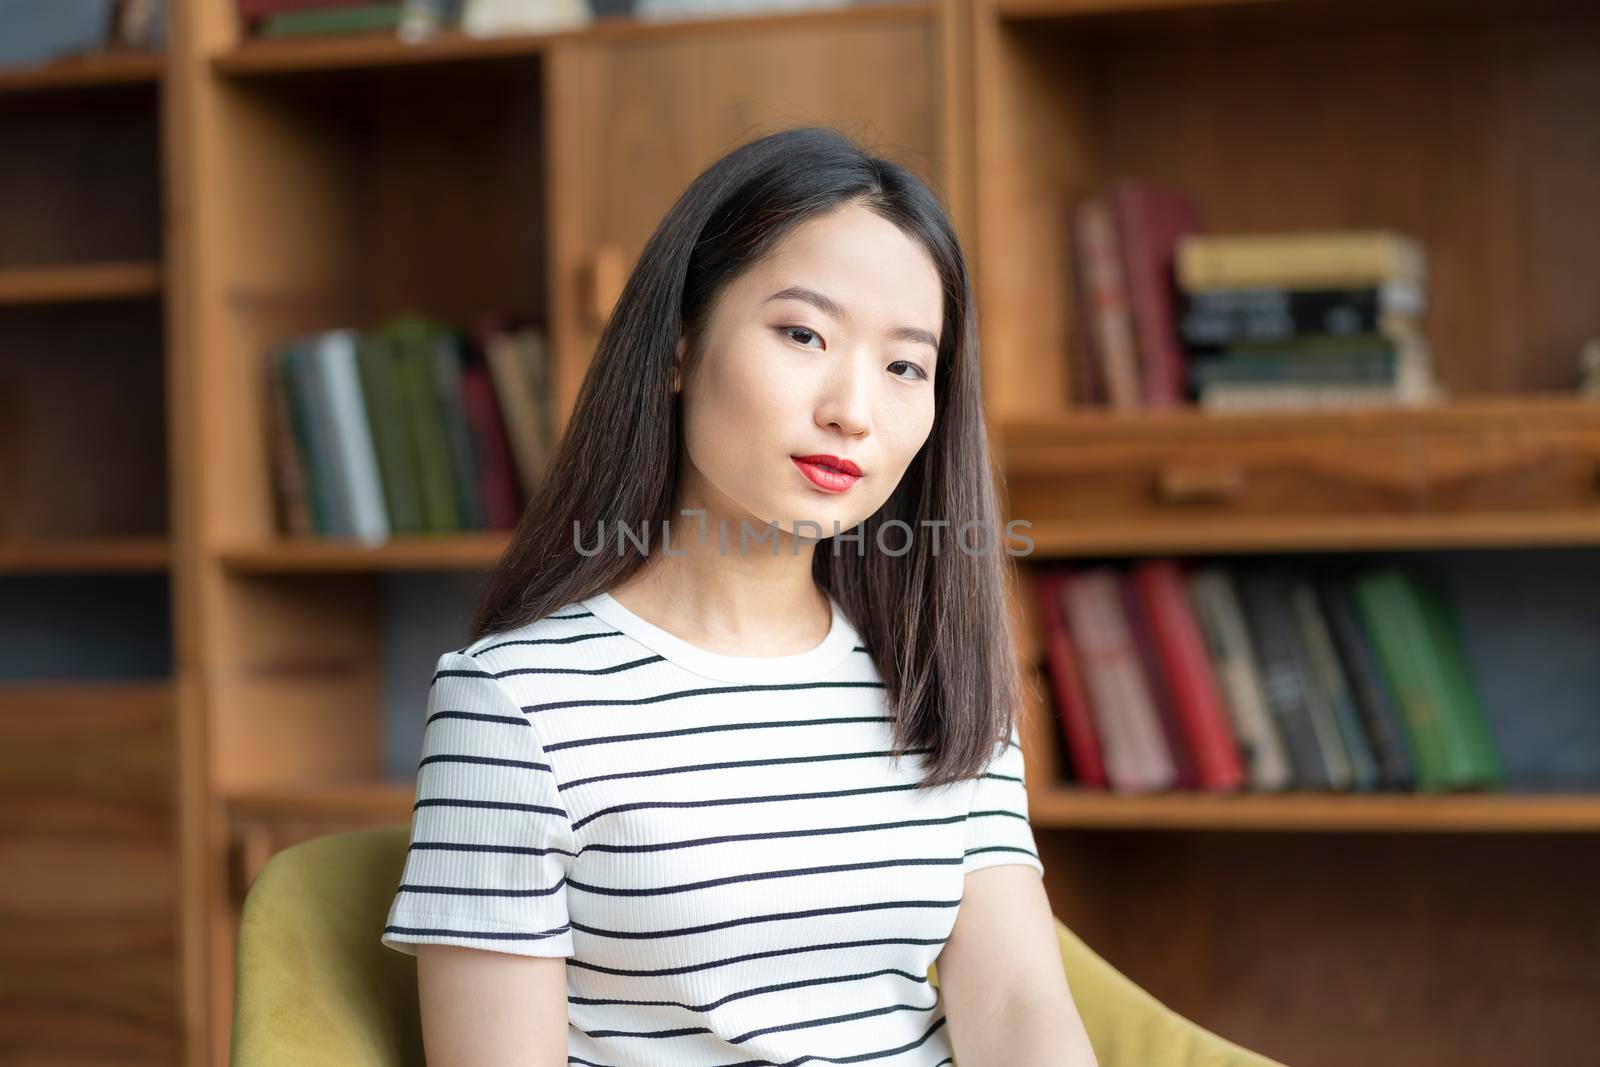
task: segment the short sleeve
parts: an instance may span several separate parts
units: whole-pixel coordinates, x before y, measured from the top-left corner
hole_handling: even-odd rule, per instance
[[[1023,864],[1033,867],[1042,877],[1044,873],[1029,819],[1023,757],[1017,730],[1013,727],[1009,742],[1004,750],[993,759],[986,771],[976,782],[967,819],[963,875],[985,867],[1006,864]]]
[[[429,692],[409,844],[399,884],[381,938],[383,944],[413,956],[419,943],[452,944],[531,956],[569,956],[574,953],[567,906],[567,874],[577,851],[570,820],[534,724],[493,675],[469,655],[450,651],[439,658]]]

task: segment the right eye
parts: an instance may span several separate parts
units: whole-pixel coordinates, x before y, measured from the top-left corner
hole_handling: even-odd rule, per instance
[[[802,326],[787,326],[779,328],[779,331],[792,340],[796,340],[795,334],[799,334],[809,338],[817,338],[820,342],[820,336],[814,331]],[[800,340],[799,343],[806,347],[811,347],[805,340]]]

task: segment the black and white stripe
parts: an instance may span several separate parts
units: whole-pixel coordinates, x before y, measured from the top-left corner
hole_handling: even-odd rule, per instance
[[[441,655],[428,696],[411,845],[381,941],[404,953],[421,943],[455,944],[517,954],[567,957],[569,1062],[613,1067],[741,1064],[864,1063],[934,1067],[951,1059],[942,1003],[925,976],[952,929],[967,873],[995,864],[1024,864],[1043,874],[1027,815],[1022,758],[1015,734],[981,778],[921,791],[922,751],[893,760],[883,686],[854,629],[837,606],[829,639],[801,655],[752,658],[713,654],[676,640],[602,594],[532,624]]]

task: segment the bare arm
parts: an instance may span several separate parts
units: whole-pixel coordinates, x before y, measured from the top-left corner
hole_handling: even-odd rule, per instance
[[[565,958],[529,956],[443,944],[418,945],[417,966],[420,1008],[426,1060],[429,1067],[558,1067],[568,1062],[568,1027]]]
[[[1097,1067],[1095,1056],[1065,978],[1052,909],[1038,873],[1024,864],[1006,864],[979,869],[968,874],[955,925],[936,962],[941,994],[945,1001],[953,1053],[961,1067]]]

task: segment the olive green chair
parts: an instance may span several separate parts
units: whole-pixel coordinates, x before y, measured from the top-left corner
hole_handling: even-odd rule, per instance
[[[273,854],[253,881],[244,904],[239,931],[231,1067],[396,1067],[425,1064],[417,997],[415,958],[383,946],[379,939],[400,875],[410,837],[404,825],[325,835]],[[1101,1067],[1284,1067],[1212,1034],[1169,1009],[1109,965],[1057,920],[1057,934],[1068,980]]]

